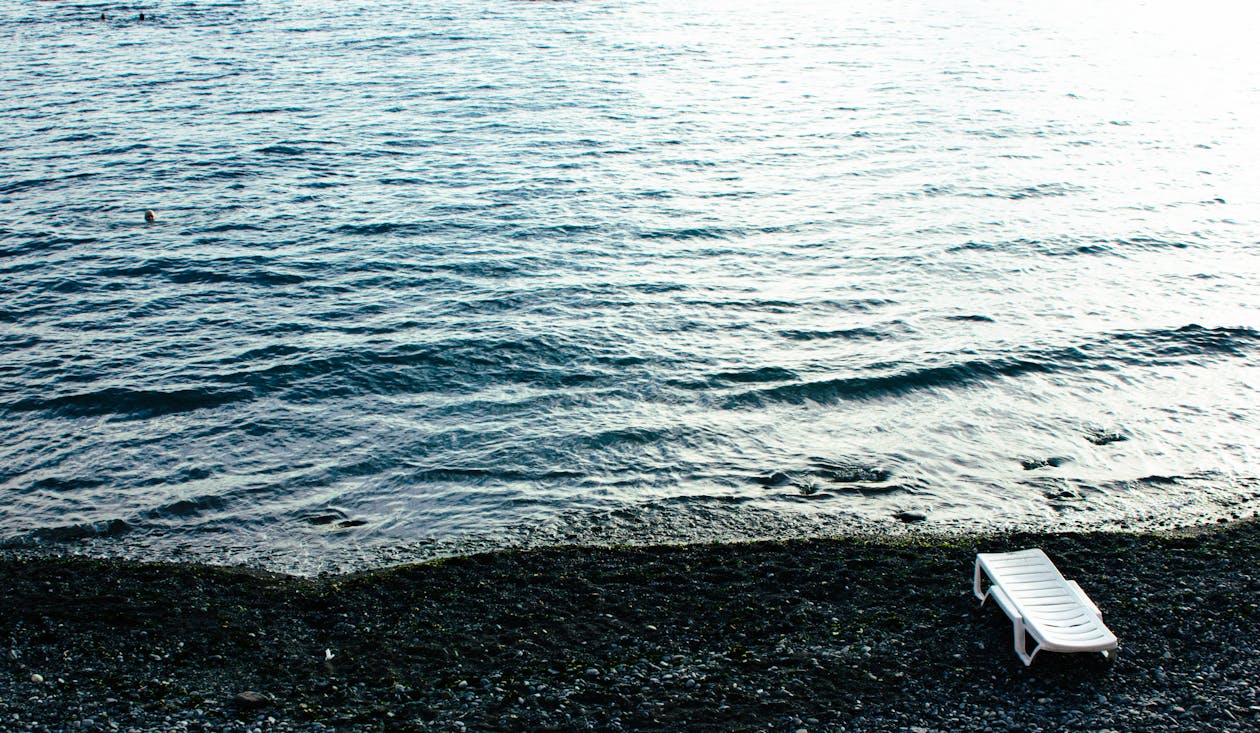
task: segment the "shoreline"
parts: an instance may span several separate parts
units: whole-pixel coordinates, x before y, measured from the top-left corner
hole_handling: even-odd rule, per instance
[[[387,537],[359,538],[339,534],[348,530],[334,527],[331,532],[292,537],[278,544],[266,536],[251,545],[210,546],[166,542],[163,534],[136,537],[122,520],[68,528],[43,529],[0,541],[0,558],[78,558],[125,562],[247,568],[302,578],[316,578],[369,572],[471,555],[523,552],[569,547],[606,548],[719,544],[738,545],[796,540],[883,538],[898,541],[910,536],[933,542],[972,536],[1087,534],[1180,534],[1218,525],[1260,520],[1260,510],[1249,506],[1259,493],[1212,513],[1141,513],[1104,519],[1064,516],[1040,519],[941,519],[930,512],[905,508],[880,518],[847,514],[791,513],[741,505],[737,525],[727,521],[735,514],[681,514],[662,506],[648,504],[645,513],[628,522],[614,510],[565,517],[563,521],[521,525],[480,532],[461,532],[446,538],[428,537],[410,541]]]
[[[1015,532],[969,535],[864,536],[725,544],[549,548],[493,552],[329,577],[303,578],[241,568],[5,554],[0,562],[0,723],[9,731],[180,731],[767,730],[1244,730],[1260,725],[1260,644],[1253,630],[1260,618],[1260,521],[1165,533]],[[1043,547],[1066,576],[1081,583],[1120,640],[1120,651],[1109,664],[1096,655],[1043,654],[1027,669],[1012,652],[1010,620],[990,605],[980,608],[969,590],[975,552]]]

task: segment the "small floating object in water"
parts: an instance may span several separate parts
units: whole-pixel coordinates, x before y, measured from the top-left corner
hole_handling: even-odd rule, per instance
[[[144,217],[146,222],[154,222],[156,219],[156,215],[154,211],[149,209],[144,212]]]

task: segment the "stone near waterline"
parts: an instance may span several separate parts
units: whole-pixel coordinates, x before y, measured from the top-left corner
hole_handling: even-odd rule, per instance
[[[1073,462],[1074,458],[1067,456],[1053,456],[1046,458],[1030,458],[1020,459],[1020,463],[1025,470],[1034,470],[1047,467],[1058,467],[1070,462]]]
[[[781,471],[775,471],[765,475],[757,477],[757,482],[766,487],[774,487],[786,484],[791,481],[791,476],[785,472]]]
[[[914,511],[897,511],[894,516],[901,521],[905,523],[912,523],[924,521],[927,519],[927,515],[923,513]]]
[[[1087,438],[1091,443],[1101,446],[1117,442],[1123,442],[1129,440],[1128,436],[1118,432],[1112,432],[1101,431],[1088,434]]]

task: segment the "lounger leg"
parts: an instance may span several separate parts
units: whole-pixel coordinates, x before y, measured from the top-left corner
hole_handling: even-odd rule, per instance
[[[1014,644],[1016,653],[1026,666],[1030,666],[1033,658],[1039,649],[1039,645],[1030,655],[1026,650],[1026,632],[1022,617],[1013,619],[1014,635]]]
[[[978,558],[975,562],[973,584],[973,593],[980,601],[982,607],[987,597],[982,591],[982,570]]]

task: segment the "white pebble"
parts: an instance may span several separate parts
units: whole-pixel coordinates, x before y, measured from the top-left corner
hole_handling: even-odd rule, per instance
[[[44,683],[44,679],[41,674],[35,673],[31,673],[30,678],[31,682],[38,684]]]

